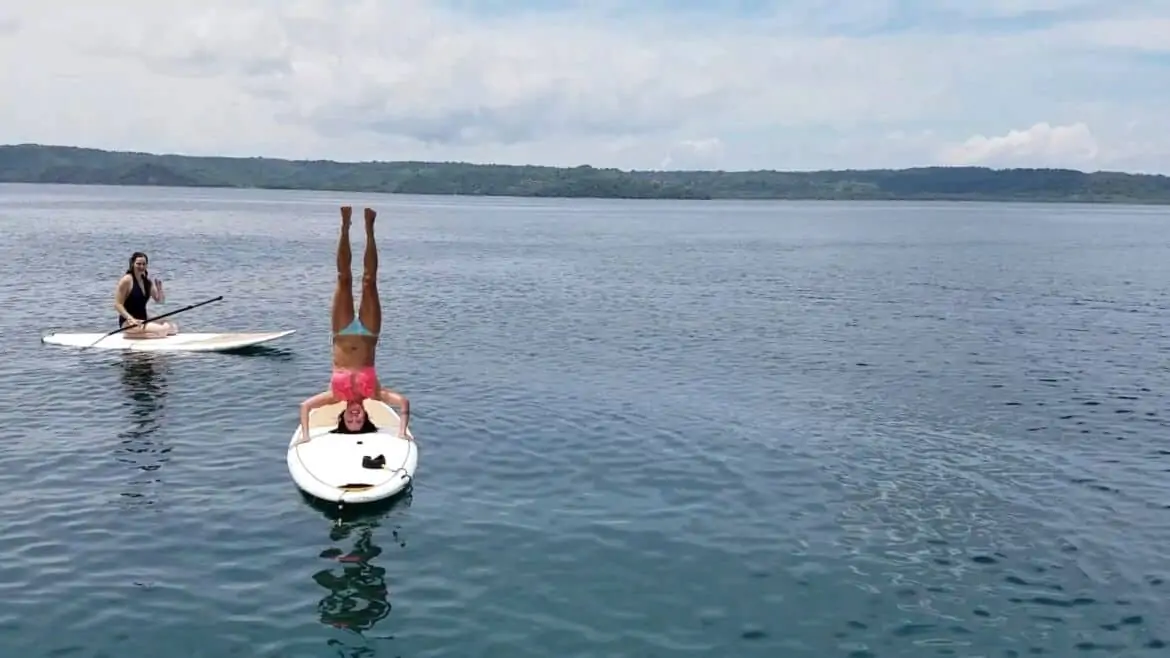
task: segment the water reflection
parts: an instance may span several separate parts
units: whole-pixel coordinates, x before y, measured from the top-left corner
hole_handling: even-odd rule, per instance
[[[122,407],[128,409],[130,417],[125,429],[118,434],[119,442],[115,457],[118,461],[136,467],[135,477],[128,482],[130,490],[121,494],[124,502],[134,505],[151,505],[155,502],[152,491],[161,481],[156,472],[166,463],[171,448],[161,442],[156,434],[161,426],[167,393],[166,366],[166,355],[143,352],[128,352],[122,355],[120,381],[127,398]]]
[[[391,608],[386,569],[373,561],[384,553],[380,542],[390,541],[399,547],[406,547],[397,525],[391,527],[386,521],[395,517],[395,512],[408,508],[410,503],[408,495],[391,503],[372,507],[363,507],[359,513],[352,508],[345,516],[329,515],[335,519],[330,529],[330,540],[333,545],[319,553],[320,557],[334,562],[335,566],[320,570],[312,576],[314,581],[328,592],[318,603],[317,608],[321,623],[335,628],[347,630],[363,637],[390,614]],[[335,637],[329,644],[347,656],[360,656],[369,652],[371,648],[364,646],[349,646]],[[377,541],[374,536],[380,533],[382,537]]]

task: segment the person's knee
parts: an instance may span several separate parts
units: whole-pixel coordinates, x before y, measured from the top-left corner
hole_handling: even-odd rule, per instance
[[[367,272],[362,274],[362,286],[364,290],[376,292],[377,288],[377,275]]]
[[[345,271],[341,271],[337,273],[338,283],[344,286],[351,286],[353,281],[352,273]]]

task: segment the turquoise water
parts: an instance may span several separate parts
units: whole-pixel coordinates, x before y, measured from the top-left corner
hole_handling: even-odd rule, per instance
[[[1169,314],[1170,213],[1158,208],[953,204],[704,203],[482,199],[275,192],[0,185],[3,425],[8,428],[0,471],[8,502],[0,511],[0,656],[302,657],[571,656],[1164,656],[1170,631],[1166,546],[1170,545]],[[386,323],[379,361],[383,379],[412,398],[421,459],[413,492],[389,506],[342,518],[303,499],[288,478],[284,458],[300,400],[326,387],[338,204],[377,207]],[[224,300],[175,317],[189,331],[297,329],[271,347],[240,354],[125,354],[43,346],[37,338],[49,330],[107,331],[117,326],[109,296],[131,252],[142,249],[167,283],[171,309],[222,294]]]

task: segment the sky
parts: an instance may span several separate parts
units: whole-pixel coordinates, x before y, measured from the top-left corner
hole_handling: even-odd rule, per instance
[[[202,0],[198,2],[166,0],[0,0],[0,143],[44,143],[147,152],[343,160],[415,160],[654,169],[797,170],[969,165],[1170,173],[1170,0],[643,0]]]

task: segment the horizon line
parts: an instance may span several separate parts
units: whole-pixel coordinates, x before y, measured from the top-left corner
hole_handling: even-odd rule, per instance
[[[324,158],[291,158],[260,155],[244,156],[222,155],[199,155],[177,152],[157,152],[138,150],[124,150],[64,144],[48,144],[33,142],[0,144],[0,149],[32,148],[80,150],[114,154],[139,155],[155,157],[173,157],[197,159],[263,160],[295,163],[324,163],[342,165],[384,165],[391,164],[457,165],[479,167],[537,168],[566,170],[579,169],[593,169],[601,171],[616,171],[624,173],[715,174],[771,173],[782,174],[807,174],[863,172],[902,172],[933,169],[982,170],[996,172],[1049,171],[1058,172],[1070,172],[1084,175],[1105,174],[1116,174],[1139,177],[1168,178],[1168,174],[1114,170],[1097,170],[1089,171],[1066,167],[994,167],[983,165],[947,165],[943,164],[921,165],[897,168],[890,167],[814,169],[624,169],[617,167],[600,167],[586,163],[575,165],[515,164],[450,160],[343,160]]]

